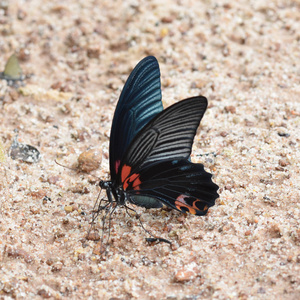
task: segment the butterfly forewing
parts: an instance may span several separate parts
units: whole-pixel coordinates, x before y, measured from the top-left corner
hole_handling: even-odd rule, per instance
[[[207,99],[202,96],[193,97],[181,101],[163,110],[161,99],[160,72],[157,61],[154,57],[145,57],[135,68],[130,75],[121,94],[115,113],[111,130],[110,145],[110,157],[111,181],[104,184],[110,202],[116,201],[121,206],[128,201],[134,204],[148,208],[159,208],[163,204],[180,211],[198,215],[205,215],[210,207],[214,205],[217,197],[218,186],[212,182],[212,175],[206,172],[202,164],[195,164],[189,161],[195,134],[207,107]]]
[[[160,72],[158,63],[155,57],[150,56],[143,59],[134,69],[127,80],[123,89],[114,115],[110,137],[110,168],[112,181],[114,181],[119,170],[120,164],[124,156],[124,154],[130,143],[133,139],[144,126],[160,112],[163,110],[161,99],[161,95]]]
[[[190,155],[195,134],[206,109],[207,105],[207,98],[200,96],[180,101],[161,112],[144,127],[133,140],[128,148],[121,165],[122,171],[119,177],[119,182],[123,182],[126,177],[133,173],[138,172],[141,168],[158,161],[178,159],[187,159]]]

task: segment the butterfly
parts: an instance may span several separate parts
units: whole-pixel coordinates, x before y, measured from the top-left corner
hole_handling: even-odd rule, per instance
[[[8,85],[16,85],[16,81],[23,81],[25,76],[22,74],[22,70],[19,64],[19,62],[15,54],[12,54],[9,58],[5,66],[4,72],[0,72],[0,79],[3,79],[7,81],[8,83]]]
[[[100,187],[106,190],[108,204],[102,207],[109,210],[118,206],[124,206],[128,203],[147,208],[160,208],[164,205],[181,212],[201,216],[206,214],[209,208],[214,205],[218,195],[218,187],[212,180],[212,175],[204,170],[204,165],[190,162],[190,156],[195,135],[198,127],[207,107],[207,99],[202,96],[191,97],[174,104],[163,110],[161,91],[160,72],[158,62],[154,56],[148,56],[139,62],[129,76],[121,93],[114,115],[110,135],[109,155],[111,180],[107,181],[100,181]]]

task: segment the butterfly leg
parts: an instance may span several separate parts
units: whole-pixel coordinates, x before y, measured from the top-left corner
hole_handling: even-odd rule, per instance
[[[102,189],[99,193],[93,208],[92,211],[93,214],[92,215],[91,225],[88,231],[86,238],[88,240],[93,226],[95,221],[99,214],[102,200],[99,201]],[[99,202],[99,205],[96,204]],[[97,205],[98,207],[96,210]]]
[[[126,210],[126,212],[130,217],[130,215],[128,211],[129,210],[133,211],[136,215],[136,216],[139,221],[141,226],[147,234],[148,233],[151,237],[152,235],[152,238],[146,238],[146,241],[150,243],[156,242],[164,242],[169,244],[172,245],[172,244],[173,243],[166,239],[154,236],[152,233],[145,228],[141,220],[140,219],[140,215],[133,209],[125,205],[124,206]]]
[[[105,205],[101,207],[99,205],[99,209],[103,210],[104,209],[106,211],[102,219],[102,229],[101,244],[104,245],[101,254],[102,254],[105,252],[110,239],[111,229],[111,222],[112,216],[118,206],[118,204],[115,200],[114,202],[114,197],[112,191],[110,187],[109,186],[106,190],[108,199],[108,203]],[[104,243],[104,236],[105,226],[107,218],[108,218],[108,234],[106,243]]]
[[[107,196],[109,200],[108,203],[102,206],[101,207],[102,201],[108,201],[103,199],[102,199],[99,201],[101,194],[102,188],[101,186],[101,190],[100,193],[99,193],[95,203],[92,211],[93,213],[91,224],[93,224],[96,219],[101,211],[107,208],[113,200],[111,195],[111,191],[107,189]]]
[[[117,207],[114,204],[112,192],[110,187],[105,185],[104,189],[106,189],[106,190],[108,201],[105,205],[101,205],[103,200],[104,201],[106,200],[102,199],[100,200],[101,190],[94,205],[93,210],[93,214],[90,228],[87,235],[87,239],[88,239],[93,225],[96,219],[99,215],[101,211],[105,210],[105,212],[102,218],[102,231],[101,242],[103,245],[104,235],[104,231],[107,217],[109,216],[109,231],[107,244],[109,240],[110,232],[111,220],[111,216]],[[101,188],[104,186],[100,184]]]

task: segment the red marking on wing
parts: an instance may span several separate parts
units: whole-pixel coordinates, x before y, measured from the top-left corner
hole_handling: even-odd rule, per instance
[[[121,181],[124,182],[125,182],[125,179],[129,176],[131,169],[131,167],[126,165],[126,164],[122,167],[121,174]]]
[[[201,202],[200,203],[202,202],[198,199],[197,199],[193,202],[193,206],[192,207],[198,210],[205,211],[209,208],[208,207],[206,204],[203,209],[199,209],[196,205],[197,202]]]
[[[115,169],[117,175],[118,173],[120,164],[120,160],[117,160],[115,163]]]
[[[128,179],[126,179],[123,184],[123,190],[125,191],[127,188],[129,184],[128,181]]]
[[[123,189],[126,190],[130,183],[131,183],[134,190],[138,190],[140,189],[139,186],[141,182],[139,178],[140,175],[135,173],[130,176],[131,177],[126,178],[126,179],[123,184]]]
[[[187,208],[190,213],[192,214],[196,214],[196,210],[199,210],[204,211],[208,209],[207,205],[205,206],[203,210],[199,209],[196,205],[197,202],[202,202],[198,199],[197,198],[194,202],[193,200],[193,204],[191,207],[190,205],[186,203],[185,198],[189,198],[190,197],[185,195],[181,195],[176,198],[175,205],[180,211],[182,206],[183,207]]]
[[[186,204],[184,204],[180,201],[175,201],[175,205],[177,208],[178,209],[181,211],[183,210],[180,208],[184,207],[188,209],[189,213],[196,215],[194,214],[196,214],[196,210],[190,206]]]
[[[139,185],[141,184],[141,180],[139,178],[140,175],[138,174],[133,174],[136,175],[134,179],[133,178],[133,183],[132,185],[134,190],[138,190],[140,189]]]

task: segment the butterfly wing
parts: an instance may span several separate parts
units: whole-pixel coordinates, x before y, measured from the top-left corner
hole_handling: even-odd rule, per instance
[[[218,186],[211,181],[211,174],[206,172],[201,164],[194,164],[188,161],[196,131],[205,112],[207,105],[207,98],[200,96],[186,99],[175,104],[160,113],[141,130],[133,140],[127,150],[121,165],[121,169],[118,179],[124,190],[129,196],[132,202],[138,205],[146,207],[161,207],[161,202],[169,206],[178,210],[185,211],[198,215],[204,215],[210,206],[214,205],[217,194]]]
[[[122,169],[119,178],[119,183],[124,181],[130,173],[134,173],[136,169],[140,169],[154,162],[165,160],[181,159],[185,159],[189,158],[195,134],[198,127],[207,107],[207,98],[200,96],[183,100],[169,107],[161,112],[140,131],[129,146],[122,162]]]
[[[133,139],[142,128],[160,112],[163,110],[161,99],[161,93],[160,72],[158,63],[155,57],[149,56],[140,61],[131,73],[124,86],[114,114],[110,136],[110,166],[111,178],[114,181],[119,171],[120,164],[124,156],[126,150]]]
[[[211,179],[212,175],[206,172],[202,164],[198,164],[192,163],[187,160],[169,160],[167,161],[155,163],[141,170],[138,176],[131,175],[131,178],[125,182],[126,191],[132,203],[149,208],[161,207],[161,202],[170,207],[183,212],[188,212],[197,215],[205,215],[210,207],[214,205],[218,195],[217,191],[218,187]]]
[[[20,66],[17,58],[15,54],[14,54],[12,55],[11,55],[7,62],[3,73],[2,74],[3,77],[7,80],[21,80],[22,78],[22,70]]]

